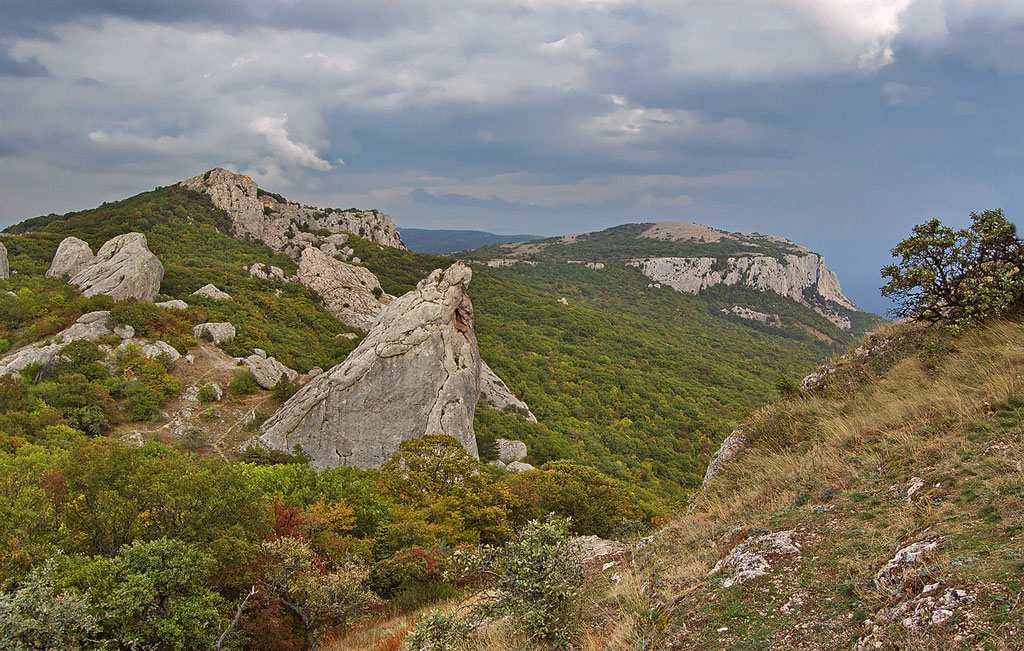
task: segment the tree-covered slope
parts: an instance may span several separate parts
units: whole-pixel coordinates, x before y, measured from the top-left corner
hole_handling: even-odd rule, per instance
[[[413,252],[433,254],[448,254],[473,249],[492,244],[511,243],[539,239],[538,236],[525,234],[513,235],[503,235],[477,230],[425,229],[403,227],[398,229],[406,246]]]

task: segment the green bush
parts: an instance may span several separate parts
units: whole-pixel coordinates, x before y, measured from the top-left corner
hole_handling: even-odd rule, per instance
[[[229,382],[228,387],[231,392],[237,395],[244,395],[253,394],[259,392],[261,388],[252,373],[247,370],[239,370],[235,372],[233,379]]]
[[[218,393],[215,387],[210,382],[200,387],[197,393],[198,400],[203,403],[208,403],[216,401],[218,398]]]

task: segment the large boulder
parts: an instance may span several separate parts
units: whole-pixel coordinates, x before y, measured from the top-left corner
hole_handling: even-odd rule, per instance
[[[268,356],[264,351],[257,349],[254,353],[245,359],[244,363],[253,375],[257,383],[265,389],[273,388],[280,380],[283,375],[289,382],[294,381],[298,376],[297,372],[281,363],[273,357]]]
[[[107,324],[110,311],[95,311],[81,315],[74,323],[53,337],[56,342],[64,344],[80,340],[95,341],[106,335],[111,334],[111,330]]]
[[[211,283],[209,283],[192,292],[192,296],[200,296],[210,298],[216,300],[230,300],[231,296],[227,293],[221,290]]]
[[[132,232],[115,237],[104,243],[93,260],[71,277],[69,283],[76,286],[87,297],[102,294],[110,296],[116,301],[134,298],[140,301],[152,301],[158,293],[164,272],[163,266],[157,258],[148,248],[145,236],[141,233]]]
[[[393,301],[379,316],[365,338],[343,363],[314,378],[285,403],[263,427],[256,441],[268,448],[290,452],[299,444],[317,469],[342,466],[377,467],[395,453],[403,441],[431,434],[445,434],[457,439],[470,454],[478,455],[472,419],[480,392],[480,360],[474,328],[474,313],[467,291],[471,276],[470,268],[459,262],[444,271],[435,270],[412,291]]]
[[[63,239],[58,246],[49,268],[44,276],[59,278],[65,276],[70,277],[74,276],[93,261],[94,256],[87,242],[72,236]]]
[[[236,335],[236,330],[233,324],[226,322],[209,322],[196,325],[193,329],[193,336],[197,339],[207,339],[217,344],[234,339]]]
[[[38,346],[34,345],[22,348],[0,359],[0,376],[16,376],[27,367],[34,364],[45,366],[53,362],[63,344],[52,343],[44,346]]]
[[[383,307],[389,303],[392,297],[384,293],[375,275],[366,268],[353,265],[335,259],[310,246],[302,252],[298,267],[298,278],[300,282],[319,294],[323,299],[325,308],[340,321],[353,328],[368,330]]]
[[[498,410],[502,411],[510,408],[518,411],[523,414],[526,419],[533,422],[538,421],[525,402],[515,396],[509,388],[486,363],[482,361],[481,374],[481,398]]]
[[[6,247],[0,242],[0,279],[6,279],[10,277],[8,254]]]

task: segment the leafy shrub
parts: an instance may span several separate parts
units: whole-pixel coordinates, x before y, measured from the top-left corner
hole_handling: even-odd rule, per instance
[[[229,382],[228,387],[231,392],[237,395],[244,395],[253,394],[259,392],[261,388],[252,373],[247,370],[239,370],[235,372],[233,379]]]
[[[278,381],[271,390],[272,395],[274,399],[280,402],[284,402],[294,395],[299,390],[299,384],[295,381],[290,381],[286,375],[282,373]]]
[[[83,597],[70,590],[61,590],[53,583],[54,562],[49,560],[44,566],[34,569],[22,582],[7,587],[0,595],[0,638],[5,649],[29,649],[44,648],[74,651],[82,648],[87,639],[98,632],[99,626],[96,617],[91,613],[92,605],[88,597]],[[45,647],[39,647],[42,640]]]
[[[210,382],[200,387],[197,393],[198,400],[203,403],[208,403],[216,401],[218,398],[218,393],[215,387]]]

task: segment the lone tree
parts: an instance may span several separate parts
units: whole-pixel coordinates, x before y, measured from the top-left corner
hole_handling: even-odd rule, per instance
[[[945,226],[937,219],[915,226],[912,236],[900,242],[892,251],[892,256],[900,258],[900,262],[882,267],[881,274],[890,280],[881,289],[883,295],[893,297],[897,304],[890,314],[897,318],[908,318],[929,323],[943,322],[956,332],[993,317],[1005,314],[1024,303],[1024,242],[1017,237],[1015,226],[1006,220],[1002,210],[989,210],[979,213],[971,213],[972,224],[969,228],[958,230]]]

